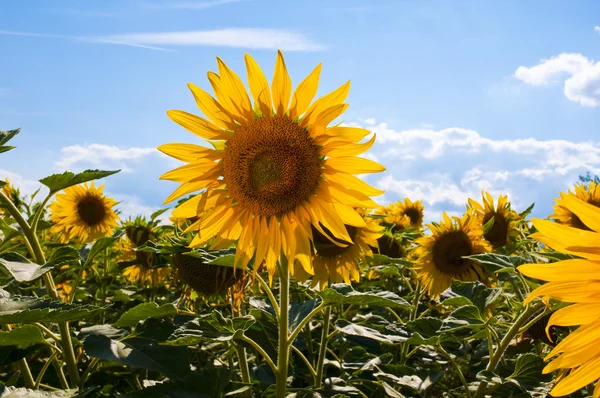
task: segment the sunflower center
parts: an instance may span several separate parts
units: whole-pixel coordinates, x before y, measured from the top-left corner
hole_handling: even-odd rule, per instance
[[[262,216],[281,216],[293,210],[315,192],[320,179],[322,158],[319,151],[319,147],[315,145],[307,130],[287,117],[263,117],[239,128],[228,141],[223,159],[224,179],[233,197],[240,206]]]
[[[421,221],[421,214],[418,209],[414,208],[409,208],[405,210],[404,214],[409,217],[411,225],[416,225],[420,223]]]
[[[317,254],[322,257],[336,257],[342,254],[354,244],[333,237],[334,241],[348,245],[344,247],[341,247],[332,242],[328,237],[324,235],[311,225],[313,237],[313,241]],[[356,227],[348,225],[345,225],[348,234],[354,243],[358,231]],[[323,226],[322,227],[325,231],[329,233],[328,229]]]
[[[435,243],[432,250],[434,264],[438,270],[443,273],[455,274],[464,272],[472,265],[472,261],[467,259],[462,258],[462,256],[468,256],[473,254],[473,249],[471,241],[468,235],[463,231],[452,231],[438,238]]]
[[[504,246],[507,242],[508,232],[508,225],[505,218],[500,214],[494,212],[490,212],[484,215],[483,222],[484,225],[492,219],[493,216],[494,220],[494,224],[490,229],[484,236],[486,240],[488,240],[494,249]]]
[[[94,196],[86,196],[77,202],[77,211],[79,216],[81,220],[89,226],[94,226],[100,223],[105,219],[106,211],[104,204],[101,198]]]

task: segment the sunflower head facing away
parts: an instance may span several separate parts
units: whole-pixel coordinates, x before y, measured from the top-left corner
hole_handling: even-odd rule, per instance
[[[196,291],[207,296],[211,296],[224,293],[231,287],[243,279],[244,275],[242,270],[230,267],[211,264],[206,263],[203,259],[180,253],[173,254],[173,262],[178,271],[179,277],[189,286]]]
[[[600,184],[598,184],[594,181],[590,181],[587,186],[583,183],[575,185],[574,189],[574,193],[570,190],[566,193],[560,192],[560,199],[555,199],[556,203],[554,207],[554,213],[549,217],[556,220],[560,223],[575,228],[591,231],[591,228],[587,225],[575,214],[566,206],[566,197],[576,197],[589,204],[598,208],[600,208]]]
[[[365,217],[365,227],[357,227],[346,225],[351,241],[337,240],[333,242],[323,234],[313,227],[312,233],[313,237],[314,253],[313,259],[315,272],[310,286],[318,286],[322,289],[331,284],[344,282],[349,284],[353,281],[359,281],[360,275],[359,262],[364,261],[366,257],[373,256],[372,248],[377,249],[378,239],[382,236],[383,228],[375,221]],[[292,267],[296,279],[304,281],[310,276],[301,266]]]
[[[510,203],[505,195],[499,195],[497,205],[495,207],[493,198],[487,191],[482,191],[482,201],[483,205],[473,199],[469,198],[467,207],[467,211],[472,213],[479,218],[483,227],[493,219],[492,225],[490,229],[484,233],[485,239],[491,244],[493,249],[496,249],[505,246],[508,242],[510,237],[515,235],[517,232],[516,226],[518,218],[517,213],[512,210]]]
[[[450,217],[444,212],[443,219],[439,224],[433,223],[428,225],[431,235],[420,238],[415,241],[419,246],[415,249],[414,254],[418,256],[415,267],[418,277],[430,295],[436,297],[450,286],[453,279],[464,281],[480,281],[486,284],[487,280],[483,267],[471,260],[462,257],[488,252],[492,249],[489,244],[484,238],[482,226],[478,218],[468,213],[461,218]]]
[[[559,369],[569,373],[558,380],[550,394],[555,397],[568,395],[600,379],[600,337],[600,208],[581,199],[576,195],[569,194],[562,197],[561,206],[580,220],[587,228],[583,229],[568,225],[561,225],[548,220],[533,219],[532,222],[538,232],[530,236],[559,252],[570,254],[579,257],[553,263],[528,264],[520,266],[518,270],[526,276],[547,282],[533,291],[523,303],[527,304],[537,297],[551,298],[572,304],[558,310],[552,314],[546,327],[547,333],[552,326],[579,327],[559,342],[547,356],[546,360],[555,357],[544,369],[542,373],[549,373]],[[597,383],[593,393],[595,398],[600,396],[600,383]]]
[[[84,242],[92,241],[110,234],[117,225],[118,216],[112,208],[118,203],[113,199],[103,195],[103,186],[95,187],[93,181],[90,186],[86,183],[68,188],[62,193],[57,194],[55,200],[50,206],[51,220],[54,224],[50,232],[59,235],[61,241],[65,243],[72,239]]]
[[[270,278],[274,275],[279,254],[283,253],[291,265],[297,260],[309,275],[315,274],[310,255],[314,229],[330,241],[353,242],[347,227],[365,228],[367,224],[354,208],[377,208],[370,196],[382,194],[354,175],[384,171],[378,163],[356,156],[371,148],[375,135],[365,142],[360,142],[371,133],[360,127],[328,126],[343,113],[348,105],[344,103],[349,90],[349,82],[313,102],[317,90],[321,66],[317,66],[293,91],[282,52],[278,52],[271,86],[257,64],[249,55],[245,56],[250,96],[238,75],[217,57],[218,73],[208,72],[208,78],[216,98],[197,86],[188,85],[200,110],[206,115],[207,119],[181,111],[167,111],[170,118],[211,145],[177,144],[162,145],[157,149],[187,164],[164,174],[161,178],[181,183],[167,199],[167,203],[189,193],[201,192],[175,209],[172,216],[176,219],[198,218],[184,232],[196,231],[191,247],[199,247],[209,244],[211,249],[225,248],[237,239],[236,264],[244,268],[254,256],[256,264],[266,263]]]
[[[143,217],[138,217],[134,220],[129,220],[123,224],[125,232],[125,238],[120,241],[121,260],[132,264],[123,270],[123,275],[133,282],[162,282],[168,277],[169,271],[169,267],[152,268],[154,264],[154,253],[134,250],[148,242],[156,242],[158,239],[154,226],[155,222],[148,222]]]

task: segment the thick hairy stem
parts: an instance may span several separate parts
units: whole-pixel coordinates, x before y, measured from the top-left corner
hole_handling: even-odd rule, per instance
[[[284,398],[286,395],[288,369],[289,351],[288,339],[289,337],[288,326],[289,318],[288,314],[289,310],[289,272],[287,259],[283,258],[280,261],[280,287],[279,320],[278,359],[277,366],[278,372],[276,375],[276,389],[278,398]]]
[[[316,377],[315,388],[320,388],[322,384],[323,373],[324,367],[324,362],[326,354],[326,350],[328,341],[328,331],[330,323],[331,313],[331,307],[326,307],[324,315],[324,319],[322,332],[316,370]]]

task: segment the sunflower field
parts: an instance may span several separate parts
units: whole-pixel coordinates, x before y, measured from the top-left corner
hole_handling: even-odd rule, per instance
[[[492,197],[487,191],[465,203],[464,214],[425,224],[423,203],[410,197],[381,207],[376,198],[385,192],[368,185],[360,175],[385,171],[384,166],[368,158],[368,151],[377,138],[366,129],[335,123],[348,106],[349,81],[330,93],[317,97],[321,64],[293,89],[282,52],[278,52],[271,82],[251,56],[245,55],[247,84],[218,57],[217,72],[207,72],[213,94],[188,84],[201,116],[181,110],[167,110],[168,118],[195,135],[188,143],[166,143],[157,149],[183,164],[157,178],[178,183],[162,209],[150,216],[125,219],[116,211],[119,198],[108,198],[102,191],[118,170],[92,170],[40,176],[40,191],[26,196],[8,180],[0,182],[0,397],[394,397],[600,397],[600,277],[600,206],[600,186],[594,181],[580,183],[567,192],[558,193],[553,213],[545,219],[529,219],[533,205],[517,213],[506,196]],[[0,153],[17,149],[20,129],[0,131]]]

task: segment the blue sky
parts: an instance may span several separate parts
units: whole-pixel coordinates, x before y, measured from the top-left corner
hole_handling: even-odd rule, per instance
[[[590,171],[600,174],[600,79],[600,3],[592,0],[575,2],[385,1],[320,0],[297,2],[257,0],[89,1],[4,1],[0,3],[0,129],[23,128],[15,143],[18,149],[2,155],[0,178],[8,177],[30,192],[36,180],[50,173],[91,168],[122,168],[123,172],[106,180],[106,191],[118,198],[123,214],[150,213],[176,186],[157,177],[177,164],[157,154],[155,146],[168,142],[196,142],[195,137],[170,121],[164,112],[169,108],[197,112],[185,83],[191,82],[209,90],[206,71],[216,69],[216,55],[245,78],[243,54],[248,51],[271,77],[277,48],[283,49],[293,82],[298,83],[318,62],[324,62],[319,94],[324,94],[351,79],[350,105],[343,122],[370,127],[379,137],[369,154],[389,169],[383,174],[367,176],[369,182],[387,191],[380,202],[391,202],[406,196],[424,201],[428,219],[435,220],[442,210],[461,213],[468,197],[478,197],[481,189],[509,195],[518,211],[536,201],[536,217],[549,215],[554,197],[574,183],[578,175]]]

